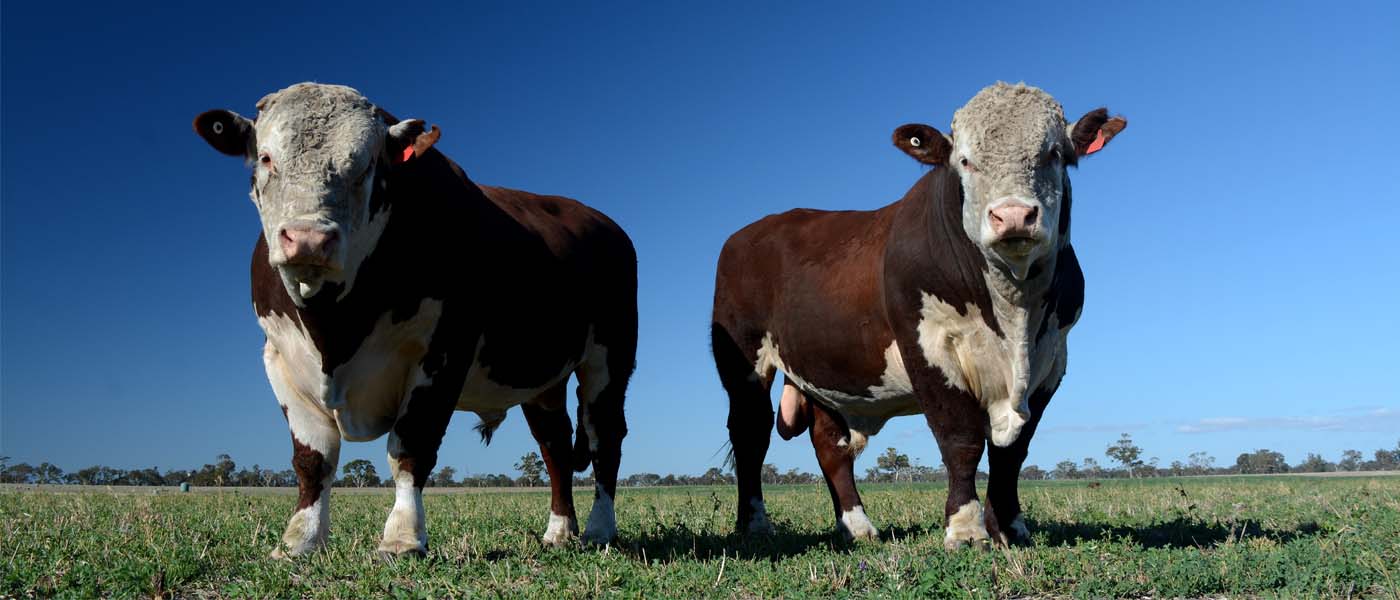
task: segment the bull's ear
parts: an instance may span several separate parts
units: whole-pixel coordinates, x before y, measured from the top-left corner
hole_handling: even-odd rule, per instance
[[[408,119],[389,125],[387,144],[391,159],[395,164],[405,162],[425,153],[437,142],[441,134],[440,129],[435,125],[425,132],[425,122],[419,119]]]
[[[1122,115],[1110,117],[1106,108],[1101,108],[1085,113],[1069,131],[1077,156],[1085,156],[1100,151],[1107,143],[1127,126],[1127,121]]]
[[[926,124],[907,124],[899,127],[893,132],[892,139],[894,145],[919,162],[930,165],[947,165],[952,149],[951,141],[936,129]]]
[[[253,122],[231,111],[219,109],[207,111],[197,116],[193,122],[194,131],[216,150],[227,155],[243,157],[249,157],[255,144],[255,133]]]

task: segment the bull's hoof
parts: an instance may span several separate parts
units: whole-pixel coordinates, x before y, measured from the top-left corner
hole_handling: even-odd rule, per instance
[[[772,524],[766,520],[759,523],[751,522],[747,524],[741,524],[736,526],[736,532],[740,535],[747,538],[770,538],[774,536],[776,532]]]
[[[377,550],[377,556],[382,560],[388,562],[392,562],[398,559],[403,558],[421,559],[427,557],[427,548],[414,542],[389,542],[387,541],[380,544]]]
[[[281,543],[273,550],[269,554],[269,558],[276,560],[291,560],[318,551],[323,547],[323,543],[312,543],[302,544],[298,546],[291,546],[285,543]]]
[[[965,548],[972,548],[979,551],[989,551],[991,547],[991,540],[988,538],[977,538],[975,539],[945,539],[944,546],[945,550],[952,552],[960,551]]]

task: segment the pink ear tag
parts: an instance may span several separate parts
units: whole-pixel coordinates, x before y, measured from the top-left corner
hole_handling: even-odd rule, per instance
[[[402,157],[401,162],[406,162],[412,158],[414,154],[414,146],[410,145],[405,148]]]
[[[1094,153],[1102,149],[1106,142],[1102,131],[1099,131],[1096,136],[1095,140],[1089,146],[1085,153],[1086,155]]]

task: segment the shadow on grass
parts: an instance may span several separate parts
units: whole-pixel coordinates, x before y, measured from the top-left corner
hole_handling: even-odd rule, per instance
[[[676,562],[700,562],[719,561],[723,557],[748,560],[763,559],[775,561],[816,550],[826,549],[838,552],[848,552],[851,546],[833,533],[818,533],[797,531],[782,522],[776,522],[773,536],[746,536],[735,533],[720,534],[708,531],[695,531],[683,524],[661,526],[639,535],[625,536],[614,545],[613,550],[636,559],[665,564]]]
[[[1110,539],[1131,541],[1147,548],[1206,548],[1256,538],[1265,538],[1284,543],[1300,538],[1317,536],[1322,531],[1316,523],[1308,522],[1291,529],[1269,529],[1256,520],[1245,520],[1234,522],[1207,523],[1197,519],[1180,516],[1172,520],[1140,527],[1090,523],[1039,522],[1033,518],[1027,518],[1027,524],[1034,538],[1050,546],[1069,546],[1079,542]]]

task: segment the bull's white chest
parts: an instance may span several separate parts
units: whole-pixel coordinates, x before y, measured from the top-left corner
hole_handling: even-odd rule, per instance
[[[281,402],[278,377],[287,391],[333,416],[344,438],[350,440],[373,439],[387,432],[398,418],[409,390],[422,383],[423,374],[420,366],[442,312],[442,301],[433,299],[423,299],[415,315],[396,323],[391,312],[386,312],[376,321],[369,334],[358,344],[350,358],[326,375],[322,369],[322,358],[304,328],[287,317],[275,314],[258,319],[268,337],[268,354],[276,355],[269,362],[269,376]]]
[[[1065,368],[1065,334],[1053,313],[1045,317],[1051,319],[1039,340],[1035,339],[1040,320],[1040,311],[1018,306],[995,297],[992,305],[1001,335],[988,326],[978,305],[968,303],[964,314],[932,294],[923,293],[917,337],[925,361],[943,374],[949,386],[970,393],[988,412],[993,443],[1003,446],[1014,440],[1030,415],[1028,402],[1031,393],[1048,381],[1058,381]]]

